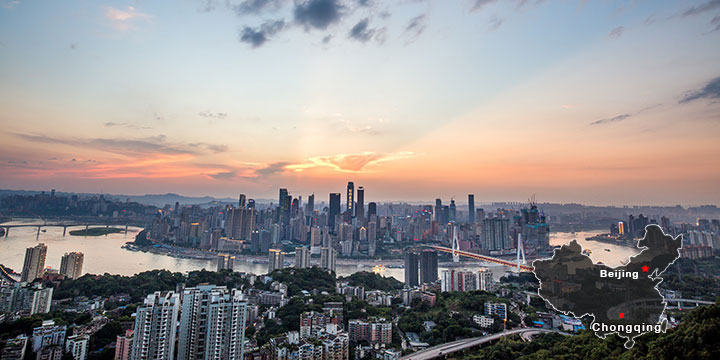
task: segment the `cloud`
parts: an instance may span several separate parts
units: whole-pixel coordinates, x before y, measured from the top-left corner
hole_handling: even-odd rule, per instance
[[[20,1],[18,0],[3,0],[2,3],[2,7],[6,9],[11,9],[20,3]]]
[[[240,3],[232,6],[232,10],[239,16],[247,15],[252,14],[259,14],[267,11],[271,12],[279,10],[284,4],[287,0],[245,0]]]
[[[208,176],[214,179],[220,180],[229,179],[235,178],[237,175],[235,171],[222,171],[224,172],[220,172],[211,174],[205,174]]]
[[[613,38],[619,38],[624,34],[625,28],[622,26],[618,26],[610,31],[608,35],[608,37]]]
[[[720,0],[710,0],[710,1],[694,7],[688,9],[682,13],[682,16],[690,16],[697,15],[702,13],[720,8]]]
[[[306,0],[306,1],[295,4],[294,15],[295,22],[304,26],[306,30],[313,28],[322,30],[327,29],[328,26],[337,22],[341,19],[343,7],[338,0]]]
[[[287,162],[275,162],[277,163],[273,163],[269,164],[262,168],[255,170],[255,171],[258,175],[265,176],[271,175],[276,173],[280,173],[285,171],[286,166],[291,165],[291,163]]]
[[[493,3],[497,2],[497,0],[475,0],[470,10],[473,11],[478,11],[487,6]]]
[[[500,28],[503,22],[504,21],[500,18],[494,15],[493,15],[489,21],[489,31],[494,31]]]
[[[133,21],[139,19],[148,19],[152,17],[148,14],[139,12],[132,6],[128,6],[126,10],[122,10],[111,7],[105,7],[105,17],[112,22],[113,26],[118,30],[124,31],[125,30],[129,30],[133,28]]]
[[[69,46],[71,50],[76,50],[78,46],[78,43],[74,42],[72,43],[70,43]]]
[[[720,99],[720,77],[716,77],[708,82],[702,89],[693,90],[686,93],[683,98],[678,102],[682,104],[691,102],[696,100],[703,99]]]
[[[222,113],[220,112],[214,113],[206,111],[203,111],[198,113],[198,116],[202,117],[209,118],[223,119],[227,117],[227,113]]]
[[[349,38],[357,40],[364,43],[372,39],[372,38],[375,33],[375,29],[368,29],[369,20],[368,18],[364,18],[351,28],[348,34]]]
[[[609,118],[602,119],[591,122],[590,125],[600,125],[609,123],[622,121],[632,116],[633,115],[627,114],[621,114],[623,115],[619,115]]]
[[[268,21],[256,28],[246,27],[239,34],[240,41],[250,44],[253,48],[257,48],[263,45],[268,41],[270,37],[285,28],[285,23],[283,19],[275,20]]]
[[[357,4],[362,7],[368,7],[372,5],[372,1],[370,0],[356,0]]]
[[[143,130],[152,129],[151,127],[134,124],[123,122],[117,123],[119,122],[106,122],[105,121],[104,126],[109,127],[124,127],[135,130]]]
[[[180,143],[169,143],[165,135],[158,135],[149,137],[133,139],[124,139],[116,138],[112,139],[102,138],[83,138],[61,137],[51,137],[43,135],[38,135],[15,133],[15,136],[27,141],[40,143],[62,145],[89,149],[129,156],[134,155],[154,154],[177,155],[197,155],[208,151],[216,153],[226,151],[226,145],[201,143],[184,144]]]
[[[717,15],[716,17],[715,15],[711,21],[711,25],[715,26],[714,27],[712,31],[719,31],[720,29],[720,15]]]
[[[425,14],[421,14],[411,19],[405,29],[407,33],[411,34],[411,41],[413,41],[419,36],[423,33],[426,27],[426,20],[427,16]]]
[[[399,152],[386,154],[382,153],[366,152],[355,154],[341,154],[326,156],[320,156],[309,158],[305,162],[296,164],[285,165],[284,169],[296,171],[300,171],[311,168],[320,167],[328,167],[341,172],[362,172],[366,167],[385,162],[398,160],[408,158],[413,156],[413,152]]]

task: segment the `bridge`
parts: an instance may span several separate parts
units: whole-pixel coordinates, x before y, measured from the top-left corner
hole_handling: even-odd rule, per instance
[[[555,332],[564,335],[570,335],[570,334],[554,330],[534,328],[525,328],[521,329],[508,330],[500,333],[479,337],[460,340],[436,346],[407,355],[401,358],[401,360],[420,360],[431,359],[444,356],[453,353],[466,350],[473,347],[497,340],[505,336],[514,335],[521,335],[523,340],[528,341],[530,336],[541,333],[546,333]]]
[[[85,230],[88,230],[90,226],[105,226],[107,229],[111,226],[124,226],[126,235],[127,233],[129,224],[127,223],[100,222],[88,223],[45,223],[39,224],[0,224],[0,228],[2,228],[5,232],[3,237],[8,237],[11,228],[19,228],[26,227],[37,228],[38,236],[42,228],[47,227],[63,227],[63,236],[66,236],[67,228],[70,227],[85,226]]]
[[[712,301],[699,300],[693,299],[681,299],[683,298],[673,299],[666,298],[663,300],[667,303],[666,309],[677,309],[681,310],[684,308],[691,308],[698,307],[702,305],[712,305],[716,303]],[[670,303],[675,303],[677,304],[671,307]],[[688,306],[684,306],[681,304],[691,304]]]
[[[11,274],[10,270],[4,266],[5,265],[0,264],[0,280],[3,280],[10,283],[14,283],[18,281],[19,277],[16,278],[17,275]]]
[[[474,253],[460,250],[454,250],[450,248],[440,246],[432,245],[425,245],[425,246],[433,249],[440,252],[443,252],[475,259],[507,266],[516,268],[522,271],[531,272],[535,269],[531,266],[530,266],[511,261]]]

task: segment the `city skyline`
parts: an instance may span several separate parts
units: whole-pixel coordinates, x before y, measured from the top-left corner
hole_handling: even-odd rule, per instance
[[[456,199],[463,204],[468,193],[474,193],[478,202],[521,201],[536,193],[541,202],[600,204],[698,205],[720,203],[719,117],[720,55],[720,9],[716,1],[596,2],[459,1],[445,4],[435,1],[400,2],[315,0],[300,2],[278,1],[204,1],[140,3],[38,3],[3,1],[0,8],[0,102],[3,131],[0,135],[0,188],[124,194],[175,193],[191,196],[235,197],[238,192],[271,199],[284,187],[294,194],[317,194],[319,201],[327,201],[327,193],[342,193],[348,180],[367,190],[365,201]]]

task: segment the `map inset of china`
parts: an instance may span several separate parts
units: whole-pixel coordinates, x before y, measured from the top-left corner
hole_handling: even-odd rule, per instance
[[[583,254],[581,246],[575,240],[555,250],[552,258],[534,261],[535,274],[540,282],[539,295],[546,300],[557,310],[577,318],[588,316],[593,318],[591,328],[597,336],[603,338],[609,334],[616,333],[628,341],[624,344],[628,349],[634,345],[634,338],[648,332],[664,332],[667,323],[664,318],[665,302],[657,287],[662,281],[661,275],[679,256],[682,241],[680,235],[676,238],[665,234],[659,226],[651,225],[646,227],[645,237],[636,244],[642,251],[633,257],[624,265],[613,268],[601,263],[594,263],[587,255]]]

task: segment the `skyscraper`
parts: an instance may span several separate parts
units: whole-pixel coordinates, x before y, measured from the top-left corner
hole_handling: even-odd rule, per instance
[[[279,191],[279,222],[286,225],[289,224],[290,216],[291,198],[288,193],[287,189],[281,188]]]
[[[335,271],[336,267],[336,263],[337,253],[335,249],[331,247],[322,247],[321,250],[321,268],[333,271]]]
[[[328,225],[332,231],[336,227],[335,220],[336,216],[340,214],[341,202],[341,193],[330,193],[329,203],[328,216]]]
[[[349,182],[348,181],[346,194],[347,198],[346,210],[350,215],[351,217],[355,215],[354,209],[355,209],[354,185],[354,183],[353,182]]]
[[[418,267],[419,263],[418,258],[418,254],[411,250],[408,250],[405,255],[405,270],[404,268],[405,276],[405,284],[409,286],[415,286],[419,285],[418,280]]]
[[[226,269],[233,270],[235,257],[229,254],[218,254],[217,263],[217,271],[225,270]]]
[[[239,200],[238,207],[240,208],[244,208],[246,205],[246,195],[244,194],[240,194],[239,196]]]
[[[509,220],[500,218],[488,218],[483,220],[482,226],[483,242],[483,249],[493,251],[507,249],[511,249],[513,245],[509,233]]]
[[[314,211],[314,193],[310,195],[309,195],[307,204],[306,205],[306,215],[312,215],[312,214]]]
[[[374,215],[377,215],[377,204],[374,202],[369,202],[368,205],[368,219]]]
[[[295,247],[295,267],[300,269],[309,267],[310,256],[310,252],[308,248],[303,246]]]
[[[37,278],[42,277],[44,270],[47,251],[47,245],[41,243],[32,248],[27,248],[21,277],[21,282],[31,282]]]
[[[357,190],[356,199],[356,204],[355,215],[358,220],[360,224],[364,224],[365,215],[364,202],[364,188],[363,186],[359,186]]]
[[[420,284],[430,283],[435,282],[438,278],[438,259],[437,254],[435,251],[428,249],[421,251],[420,266]]]
[[[468,223],[472,224],[473,223],[475,222],[475,207],[474,194],[468,194]]]
[[[70,253],[66,253],[62,256],[61,261],[60,270],[60,274],[65,276],[70,279],[74,279],[78,278],[82,275],[82,271],[84,260],[84,254],[80,252],[72,252]]]
[[[180,304],[180,298],[178,294],[171,291],[167,293],[156,292],[147,296],[143,303],[143,305],[137,308],[134,329],[134,337],[132,347],[132,354],[131,358],[134,360],[148,360],[152,359],[163,360],[173,360],[175,351],[176,325],[178,319]]]
[[[243,359],[244,341],[244,336],[247,314],[247,304],[241,291],[236,289],[229,289],[223,286],[207,285],[200,285],[194,288],[188,288],[184,290],[182,299],[178,348],[178,360],[210,359],[227,360]]]
[[[115,356],[114,360],[130,360],[131,358],[133,335],[134,334],[133,330],[126,330],[125,335],[118,335],[116,338]]]
[[[279,249],[269,249],[269,255],[268,274],[275,270],[284,269],[284,253]]]
[[[455,222],[457,221],[456,214],[456,207],[455,200],[453,199],[451,199],[449,207],[449,211],[448,222]]]

